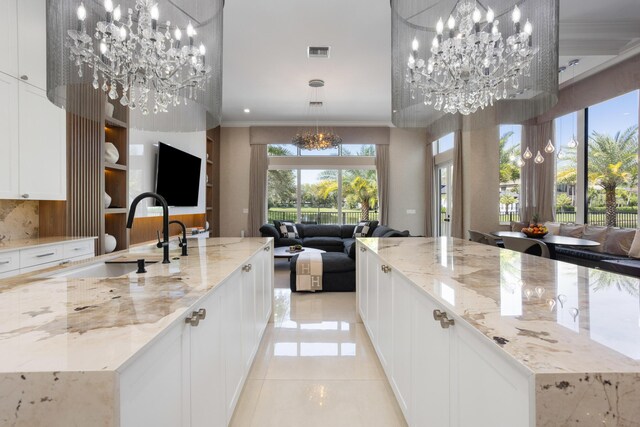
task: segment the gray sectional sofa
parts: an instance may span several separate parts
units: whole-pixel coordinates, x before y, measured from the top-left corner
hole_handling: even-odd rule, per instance
[[[263,237],[273,237],[275,247],[298,245],[327,251],[322,255],[323,261],[323,291],[338,292],[351,292],[355,291],[356,248],[354,235],[355,225],[330,225],[296,224],[299,238],[283,238],[275,225],[265,224],[259,229]],[[373,221],[367,237],[409,237],[409,231],[399,231],[386,226],[378,225],[377,221]],[[290,260],[290,286],[292,291],[296,291],[296,267],[297,255]]]

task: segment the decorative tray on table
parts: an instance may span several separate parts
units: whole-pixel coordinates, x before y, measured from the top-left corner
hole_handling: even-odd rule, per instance
[[[302,249],[298,249],[290,250],[292,249],[287,249],[286,252],[294,254],[292,253],[299,253],[304,251],[305,250],[303,247]]]

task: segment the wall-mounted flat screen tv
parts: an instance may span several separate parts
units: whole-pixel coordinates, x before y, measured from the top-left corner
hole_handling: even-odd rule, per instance
[[[169,206],[193,207],[198,205],[201,166],[202,160],[198,157],[175,148],[167,144],[160,142],[158,146],[157,164],[156,171],[156,184],[155,188],[156,192],[165,198]]]

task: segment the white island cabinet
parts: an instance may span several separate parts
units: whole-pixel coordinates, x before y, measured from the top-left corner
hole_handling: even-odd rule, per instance
[[[425,426],[498,426],[523,427],[529,425],[528,398],[528,376],[525,371],[517,372],[508,362],[497,357],[470,331],[461,325],[447,325],[434,319],[434,312],[446,313],[446,308],[431,299],[377,255],[363,247],[359,254],[360,258],[366,258],[367,280],[358,282],[358,291],[368,296],[367,312],[367,318],[364,323],[401,409],[409,425],[418,427]]]
[[[638,293],[640,279],[586,268],[453,238],[398,238],[386,239],[358,238],[357,304],[360,315],[401,409],[409,426],[468,427],[546,427],[571,425],[592,426],[602,425],[625,426],[639,425],[640,416],[640,363],[635,355],[640,354],[640,343]],[[622,322],[592,315],[600,312],[617,313],[630,321]],[[562,295],[569,292],[573,285],[578,296],[570,304]],[[615,339],[603,340],[602,330]]]
[[[18,276],[0,282],[0,354],[7,355],[0,363],[0,425],[39,426],[101,425],[116,427],[223,427],[229,424],[261,339],[271,316],[273,295],[273,244],[270,238],[220,238],[199,240],[196,246],[190,246],[188,257],[179,257],[179,247],[171,256],[171,264],[148,263],[144,274],[133,273],[110,279],[66,276],[65,271],[85,267],[87,262],[39,272],[34,276]],[[157,260],[161,258],[161,251],[151,244],[100,257],[95,261],[112,261],[117,258]]]

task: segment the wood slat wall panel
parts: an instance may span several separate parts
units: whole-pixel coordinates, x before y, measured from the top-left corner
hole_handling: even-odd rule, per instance
[[[153,217],[143,217],[135,218],[133,225],[129,235],[130,245],[151,241],[157,239],[156,231],[162,232],[162,216],[155,216]],[[187,214],[185,215],[171,215],[169,220],[178,220],[183,222],[186,227],[204,227],[205,220],[205,214]],[[181,232],[180,226],[171,224],[170,229],[170,235],[175,236],[179,235]]]

